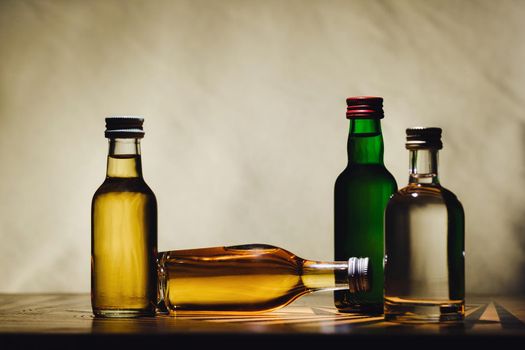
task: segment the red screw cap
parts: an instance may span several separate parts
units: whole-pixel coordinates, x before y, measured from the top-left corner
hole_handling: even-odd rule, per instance
[[[384,118],[383,105],[383,97],[363,96],[356,96],[347,98],[347,109],[346,116],[348,119],[361,118],[367,118],[380,119]]]

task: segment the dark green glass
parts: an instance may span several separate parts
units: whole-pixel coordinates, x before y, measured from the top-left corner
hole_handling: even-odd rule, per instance
[[[350,118],[350,131],[348,141],[348,165],[336,180],[334,194],[335,260],[345,260],[352,256],[369,257],[372,270],[372,283],[370,291],[351,295],[348,291],[334,291],[334,297],[335,306],[342,312],[383,313],[383,266],[384,244],[384,212],[390,196],[398,189],[394,178],[383,164],[384,147],[379,118],[356,119]]]

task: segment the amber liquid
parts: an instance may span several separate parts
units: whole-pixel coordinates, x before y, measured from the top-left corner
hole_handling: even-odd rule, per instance
[[[159,276],[161,294],[170,313],[181,312],[201,312],[244,313],[269,311],[286,305],[304,294],[318,290],[348,289],[348,265],[344,262],[326,263],[304,260],[283,249],[267,245],[244,245],[246,246],[222,247],[175,251],[160,253]]]
[[[157,254],[157,208],[155,196],[142,178],[140,170],[140,155],[112,156],[108,158],[108,177],[95,194],[92,203],[92,288],[91,293],[94,315],[109,317],[124,317],[150,315],[154,313],[157,296],[156,262]]]

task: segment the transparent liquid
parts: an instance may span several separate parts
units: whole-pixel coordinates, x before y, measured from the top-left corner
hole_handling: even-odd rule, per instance
[[[410,322],[459,321],[463,319],[464,313],[464,235],[463,231],[464,219],[461,204],[451,192],[437,185],[431,184],[411,184],[395,194],[387,206],[385,218],[386,229],[385,234],[385,318],[389,320]]]
[[[108,177],[95,194],[92,203],[92,283],[91,296],[94,315],[109,317],[124,317],[150,315],[154,313],[157,296],[156,252],[157,242],[157,209],[154,195],[141,177],[119,178]],[[110,164],[124,171],[129,167],[130,172],[139,165],[140,157],[136,156],[109,159],[119,164]]]
[[[164,252],[160,254],[159,278],[161,294],[170,313],[181,312],[248,313],[268,311],[284,306],[306,293],[322,289],[336,289],[337,280],[342,282],[342,288],[348,288],[347,263],[340,263],[339,270],[336,265],[326,265],[326,269],[318,268],[319,263],[302,259],[283,249],[267,245],[247,245],[245,246],[207,248]]]

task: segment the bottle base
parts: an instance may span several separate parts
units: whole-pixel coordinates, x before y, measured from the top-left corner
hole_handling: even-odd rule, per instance
[[[385,298],[385,320],[388,321],[403,323],[457,323],[464,321],[464,301],[460,300],[440,301],[415,300],[396,298]]]
[[[368,315],[379,315],[383,314],[383,306],[382,302],[377,304],[367,304],[341,305],[336,305],[337,310],[342,313],[356,313]]]
[[[150,310],[137,310],[115,309],[106,309],[104,310],[93,310],[95,317],[100,318],[131,318],[144,317],[153,316],[156,314]]]

